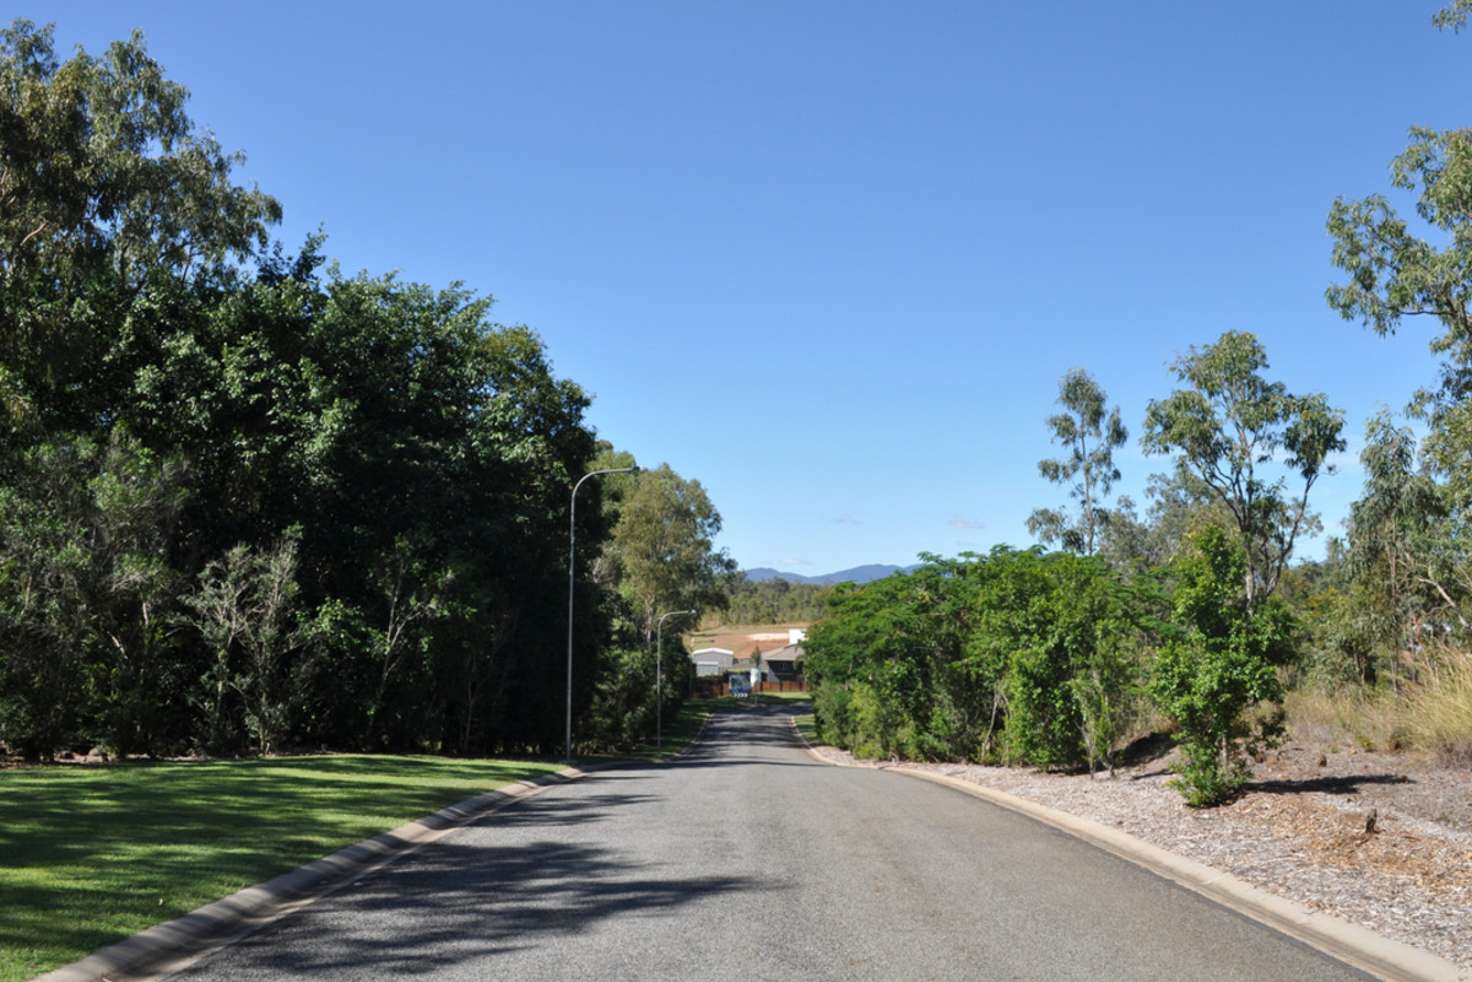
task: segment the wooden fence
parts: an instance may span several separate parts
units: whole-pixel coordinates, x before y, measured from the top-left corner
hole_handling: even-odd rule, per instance
[[[728,676],[712,676],[696,677],[693,681],[690,695],[694,698],[712,698],[731,694],[731,686]],[[802,676],[794,679],[763,681],[751,686],[750,691],[754,693],[770,693],[803,692],[807,691],[806,681]]]

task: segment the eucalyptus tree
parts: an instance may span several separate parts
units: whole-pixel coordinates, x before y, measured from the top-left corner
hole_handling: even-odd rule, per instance
[[[1453,0],[1446,7],[1436,13],[1433,18],[1433,22],[1438,28],[1458,31],[1467,24],[1469,17],[1472,17],[1472,0]]]
[[[1472,387],[1472,128],[1441,130],[1413,126],[1407,148],[1391,162],[1391,186],[1398,191],[1414,194],[1418,223],[1434,234],[1421,235],[1383,193],[1356,200],[1337,199],[1331,207],[1327,227],[1333,239],[1332,261],[1346,274],[1345,282],[1329,286],[1325,295],[1331,307],[1347,320],[1357,320],[1381,336],[1394,334],[1408,318],[1432,318],[1442,329],[1429,346],[1442,360],[1437,386],[1417,392],[1410,408],[1430,424],[1423,450],[1458,508],[1472,504]],[[1470,0],[1458,0],[1436,16],[1438,27],[1460,29],[1472,12]]]
[[[1382,336],[1394,335],[1409,319],[1430,319],[1440,326],[1429,347],[1440,358],[1439,379],[1414,394],[1408,411],[1427,425],[1419,447],[1411,431],[1394,427],[1386,417],[1370,421],[1364,457],[1367,476],[1363,497],[1353,507],[1350,522],[1351,563],[1358,588],[1393,625],[1376,640],[1401,646],[1414,643],[1428,622],[1440,621],[1439,627],[1467,631],[1462,605],[1472,589],[1466,580],[1466,520],[1472,505],[1472,129],[1411,128],[1407,148],[1391,161],[1391,188],[1415,196],[1415,218],[1403,216],[1385,194],[1333,202],[1327,224],[1333,240],[1332,260],[1345,277],[1325,291],[1330,308]],[[1472,0],[1454,0],[1433,18],[1437,28],[1459,31],[1472,15]]]
[[[1375,617],[1372,622],[1389,626],[1376,640],[1400,651],[1421,644],[1427,631],[1469,630],[1462,607],[1472,594],[1472,570],[1439,487],[1419,464],[1415,434],[1407,427],[1396,427],[1387,412],[1370,419],[1361,458],[1366,480],[1360,499],[1352,504],[1348,522],[1349,562],[1359,593]]]
[[[646,647],[653,638],[658,610],[670,608],[708,608],[723,603],[722,576],[736,567],[725,551],[715,549],[714,539],[722,527],[721,517],[699,480],[686,480],[665,464],[629,477],[608,550],[616,566],[619,589],[632,605]]]
[[[1039,472],[1052,483],[1070,485],[1069,494],[1078,504],[1077,518],[1057,509],[1036,509],[1028,519],[1028,530],[1046,544],[1058,543],[1067,551],[1087,555],[1094,555],[1108,517],[1105,503],[1113,485],[1121,476],[1113,458],[1114,451],[1129,439],[1118,408],[1107,408],[1107,396],[1094,378],[1082,369],[1070,369],[1060,381],[1058,403],[1065,410],[1047,419],[1053,441],[1066,449],[1066,456],[1039,461]]]
[[[1429,317],[1441,323],[1441,333],[1431,341],[1431,349],[1443,359],[1437,386],[1417,392],[1412,404],[1413,412],[1427,419],[1431,429],[1426,445],[1428,458],[1451,483],[1451,489],[1462,502],[1472,501],[1472,488],[1467,465],[1472,459],[1472,440],[1466,436],[1472,423],[1472,260],[1472,130],[1437,131],[1412,128],[1410,145],[1392,164],[1392,186],[1418,194],[1416,209],[1420,220],[1441,233],[1436,243],[1415,233],[1386,197],[1376,194],[1358,201],[1335,200],[1327,223],[1334,242],[1332,261],[1347,274],[1346,282],[1329,287],[1325,295],[1331,307],[1348,320],[1357,319],[1380,335],[1394,334],[1407,318]]]
[[[1185,387],[1148,405],[1143,444],[1147,453],[1172,455],[1182,479],[1200,483],[1229,512],[1245,554],[1244,587],[1248,608],[1273,592],[1300,536],[1321,527],[1316,515],[1307,508],[1310,491],[1321,475],[1334,472],[1328,456],[1344,449],[1342,412],[1331,407],[1323,394],[1293,395],[1281,383],[1268,381],[1261,372],[1270,366],[1264,349],[1253,334],[1227,331],[1213,345],[1192,349],[1172,367]],[[1297,485],[1290,489],[1290,475]]]
[[[266,245],[268,228],[280,219],[281,207],[273,198],[231,179],[241,155],[225,153],[213,137],[198,131],[184,109],[189,94],[150,57],[140,34],[112,43],[100,57],[78,50],[64,62],[57,59],[52,29],[18,19],[0,30],[0,455],[27,445],[51,432],[82,429],[107,416],[105,402],[145,364],[124,351],[127,335],[143,333],[180,285]]]

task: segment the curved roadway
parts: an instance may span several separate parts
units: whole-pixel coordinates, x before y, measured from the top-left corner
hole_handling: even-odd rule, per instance
[[[196,964],[177,977],[243,979],[428,977],[449,979],[856,979],[1321,980],[1365,977],[1330,958],[1061,832],[952,790],[877,770],[834,768],[812,761],[795,741],[785,708],[759,707],[713,718],[697,748],[675,762],[602,771],[548,790],[470,824]]]

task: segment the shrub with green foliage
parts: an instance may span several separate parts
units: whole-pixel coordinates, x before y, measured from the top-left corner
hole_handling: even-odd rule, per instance
[[[1250,712],[1258,703],[1280,703],[1282,695],[1277,668],[1292,657],[1293,623],[1287,608],[1273,597],[1250,607],[1243,586],[1247,565],[1242,548],[1224,530],[1213,526],[1195,534],[1190,551],[1177,563],[1171,632],[1154,665],[1148,688],[1161,711],[1175,723],[1184,761],[1173,784],[1193,807],[1225,802],[1238,792],[1248,776],[1245,754],[1273,742],[1280,732],[1281,716],[1255,717]]]
[[[1109,761],[1113,745],[1125,733],[1133,706],[1138,646],[1131,592],[1103,560],[998,547],[988,555],[942,560],[932,557],[917,571],[858,587],[839,587],[830,600],[830,614],[813,627],[806,642],[808,676],[815,689],[815,714],[822,739],[869,757],[900,756],[921,759],[989,759],[998,755],[1046,768]]]

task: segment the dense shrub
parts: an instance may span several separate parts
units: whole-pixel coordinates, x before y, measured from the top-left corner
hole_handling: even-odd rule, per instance
[[[830,599],[831,612],[809,633],[807,670],[816,690],[815,709],[822,737],[862,756],[931,759],[985,759],[997,753],[1041,767],[1076,766],[1092,760],[1104,761],[1127,727],[1139,647],[1129,590],[1101,560],[1000,548],[985,557],[969,556],[953,561],[932,560],[918,570],[861,587],[839,588]]]
[[[1241,547],[1218,527],[1201,530],[1193,539],[1191,551],[1178,562],[1171,635],[1153,665],[1150,690],[1160,710],[1178,726],[1177,740],[1184,757],[1176,784],[1191,805],[1217,805],[1235,794],[1247,777],[1245,754],[1277,738],[1281,716],[1254,716],[1249,712],[1259,703],[1277,703],[1283,697],[1276,667],[1287,662],[1292,654],[1292,621],[1285,607],[1272,597],[1250,606],[1242,586],[1248,567]]]

